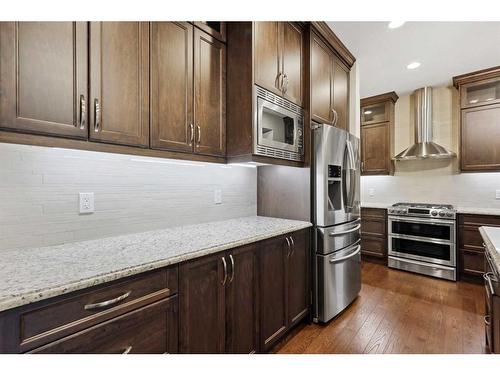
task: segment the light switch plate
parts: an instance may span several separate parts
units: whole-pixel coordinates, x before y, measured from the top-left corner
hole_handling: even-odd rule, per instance
[[[495,193],[495,199],[500,199],[500,190],[496,190]]]
[[[375,195],[375,190],[374,188],[370,188],[368,191],[369,192],[369,196],[372,197]]]
[[[214,192],[214,204],[222,204],[222,190],[220,189],[215,189]]]
[[[94,193],[92,192],[90,193],[79,193],[79,213],[82,214],[89,214],[94,212]]]

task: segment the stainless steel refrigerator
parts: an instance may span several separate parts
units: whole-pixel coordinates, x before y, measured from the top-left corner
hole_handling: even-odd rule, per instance
[[[359,139],[345,131],[327,124],[319,125],[312,126],[311,144],[312,148],[311,159],[311,168],[301,168],[272,165],[258,167],[257,206],[259,215],[309,221],[313,222],[312,251],[310,259],[313,266],[313,319],[317,322],[326,322],[334,317],[348,306],[357,296],[361,288],[360,249],[360,176]]]
[[[313,137],[312,190],[312,201],[314,232],[313,240],[314,258],[314,321],[319,322],[327,322],[346,308],[358,295],[361,287],[360,202],[360,152],[359,139],[346,131],[326,124],[314,126]]]

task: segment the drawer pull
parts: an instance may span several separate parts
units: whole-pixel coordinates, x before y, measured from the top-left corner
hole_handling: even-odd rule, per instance
[[[113,305],[127,298],[131,293],[131,291],[127,291],[127,292],[113,299],[97,303],[89,304],[85,305],[84,308],[85,310],[89,310],[101,308]]]
[[[495,293],[495,291],[493,287],[491,277],[489,276],[493,276],[493,273],[489,272],[488,272],[484,274],[483,273],[483,277],[485,281],[486,281],[489,287],[491,295],[494,295]]]
[[[132,346],[128,346],[123,352],[124,353],[121,353],[125,355],[130,353],[132,349]]]
[[[490,315],[485,315],[484,318],[484,323],[488,326],[492,325],[491,324]]]
[[[350,229],[344,231],[334,232],[333,231],[329,233],[329,236],[337,236],[351,233],[356,231],[360,229],[361,228],[361,224],[359,224],[354,227]]]

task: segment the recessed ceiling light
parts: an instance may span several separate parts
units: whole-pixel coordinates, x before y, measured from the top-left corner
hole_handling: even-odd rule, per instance
[[[388,28],[393,29],[395,29],[400,27],[406,22],[404,21],[391,21],[390,23],[389,21]]]
[[[413,70],[414,69],[418,68],[421,64],[420,62],[413,62],[407,65],[407,69]]]

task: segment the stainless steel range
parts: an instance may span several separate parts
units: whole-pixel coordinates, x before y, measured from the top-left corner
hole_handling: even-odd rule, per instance
[[[450,205],[414,203],[395,203],[388,211],[388,263],[389,267],[405,270],[451,280],[456,280],[456,210]]]

